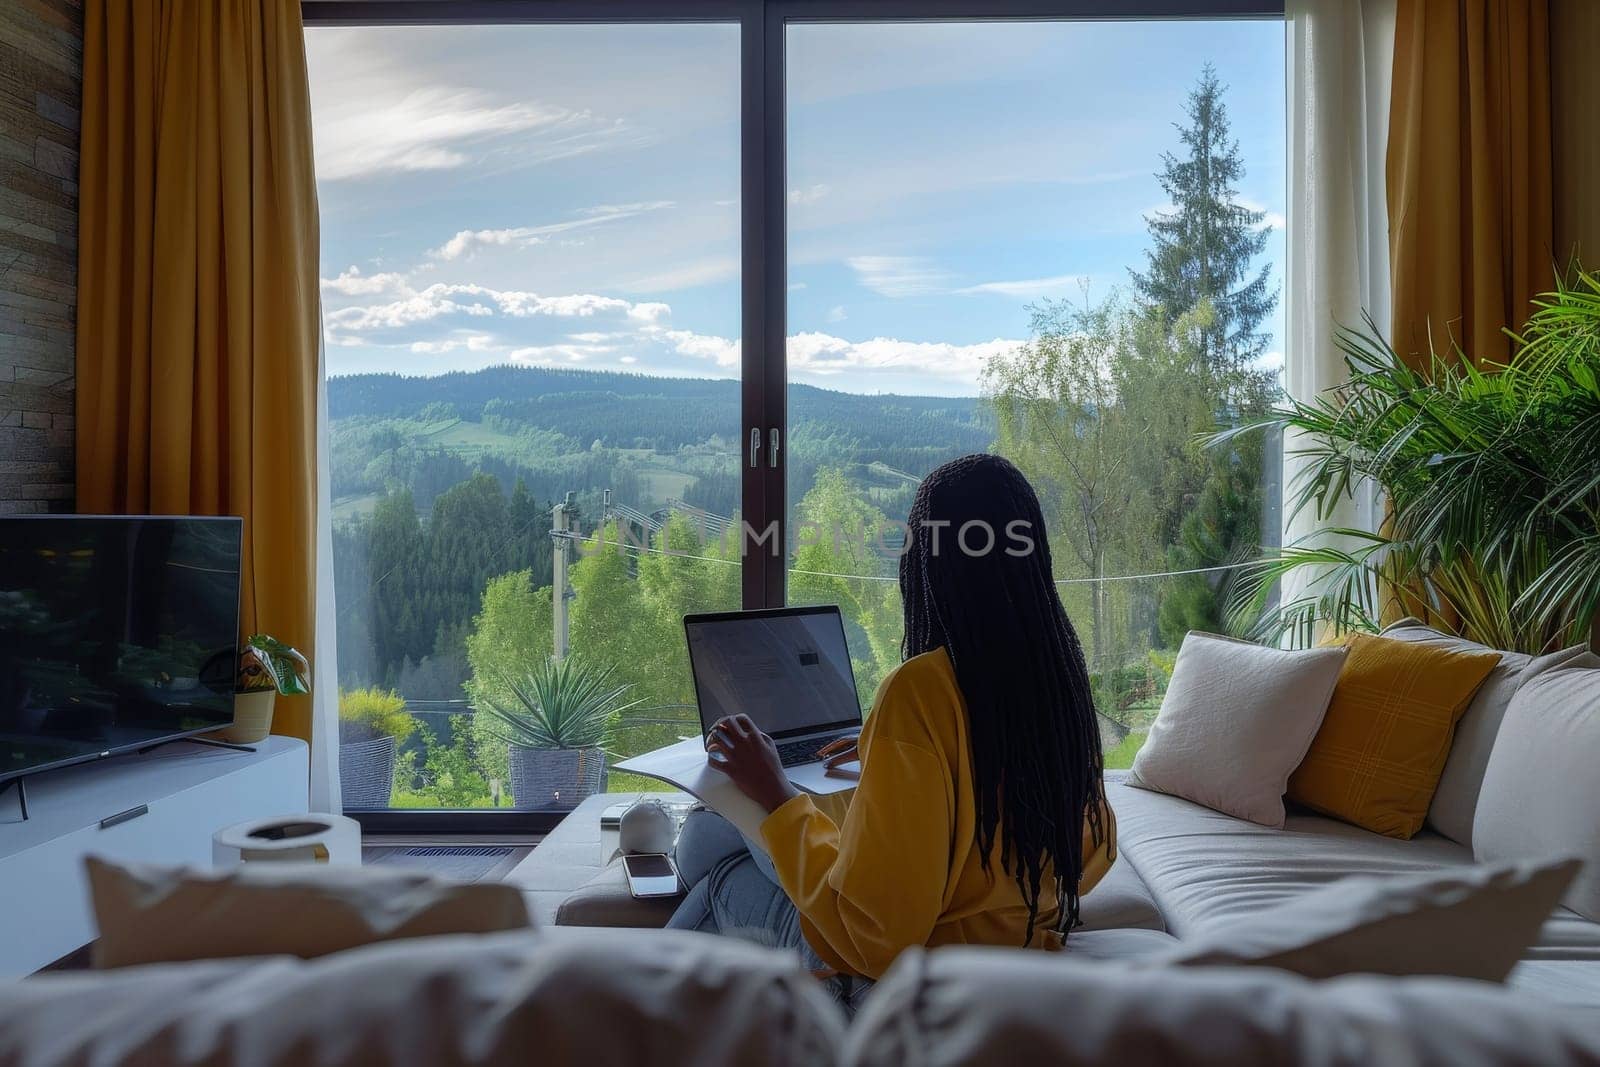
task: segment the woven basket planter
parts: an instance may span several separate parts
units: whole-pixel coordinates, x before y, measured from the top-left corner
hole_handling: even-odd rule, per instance
[[[515,809],[521,810],[571,810],[587,797],[606,788],[606,759],[604,751],[598,748],[566,749],[538,749],[512,744],[509,749],[509,774]]]
[[[368,740],[341,743],[339,755],[341,782],[341,794],[344,806],[350,809],[383,809],[390,805],[396,756],[396,738],[388,735]]]

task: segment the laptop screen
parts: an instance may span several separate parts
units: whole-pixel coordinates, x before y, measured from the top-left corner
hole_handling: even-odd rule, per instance
[[[689,657],[697,694],[703,732],[724,717],[743,712],[773,738],[860,726],[862,716],[840,614],[836,606],[693,615],[685,617]]]

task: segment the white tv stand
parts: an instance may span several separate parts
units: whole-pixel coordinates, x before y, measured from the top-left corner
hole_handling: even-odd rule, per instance
[[[82,861],[90,853],[127,861],[211,867],[211,836],[218,830],[244,820],[306,811],[308,800],[308,748],[302,740],[273,736],[257,744],[254,752],[233,751],[179,742],[141,754],[120,756],[35,775],[26,780],[27,820],[23,820],[17,788],[0,793],[0,881],[6,900],[0,908],[0,977],[26,975],[80,948],[96,936]]]

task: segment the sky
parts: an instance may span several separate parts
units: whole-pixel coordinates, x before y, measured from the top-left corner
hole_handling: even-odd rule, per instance
[[[307,31],[322,231],[322,289],[330,375],[390,370],[420,376],[508,363],[700,377],[737,377],[739,357],[738,33],[733,25],[312,28]],[[1143,266],[1149,213],[1169,207],[1155,177],[1162,152],[1175,150],[1184,100],[1206,61],[1216,66],[1247,169],[1239,199],[1266,213],[1274,282],[1282,282],[1285,154],[1283,24],[1269,21],[798,25],[787,30],[789,378],[860,393],[976,394],[985,361],[1027,340],[1031,306],[1042,300],[1098,300],[1128,289],[1128,268]],[[1270,361],[1281,362],[1282,308],[1271,320]]]

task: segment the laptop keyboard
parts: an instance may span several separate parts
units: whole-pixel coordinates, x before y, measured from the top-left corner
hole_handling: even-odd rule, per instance
[[[776,743],[776,748],[782,765],[787,767],[800,765],[817,761],[817,752],[836,738],[833,736],[800,738],[792,741]]]

